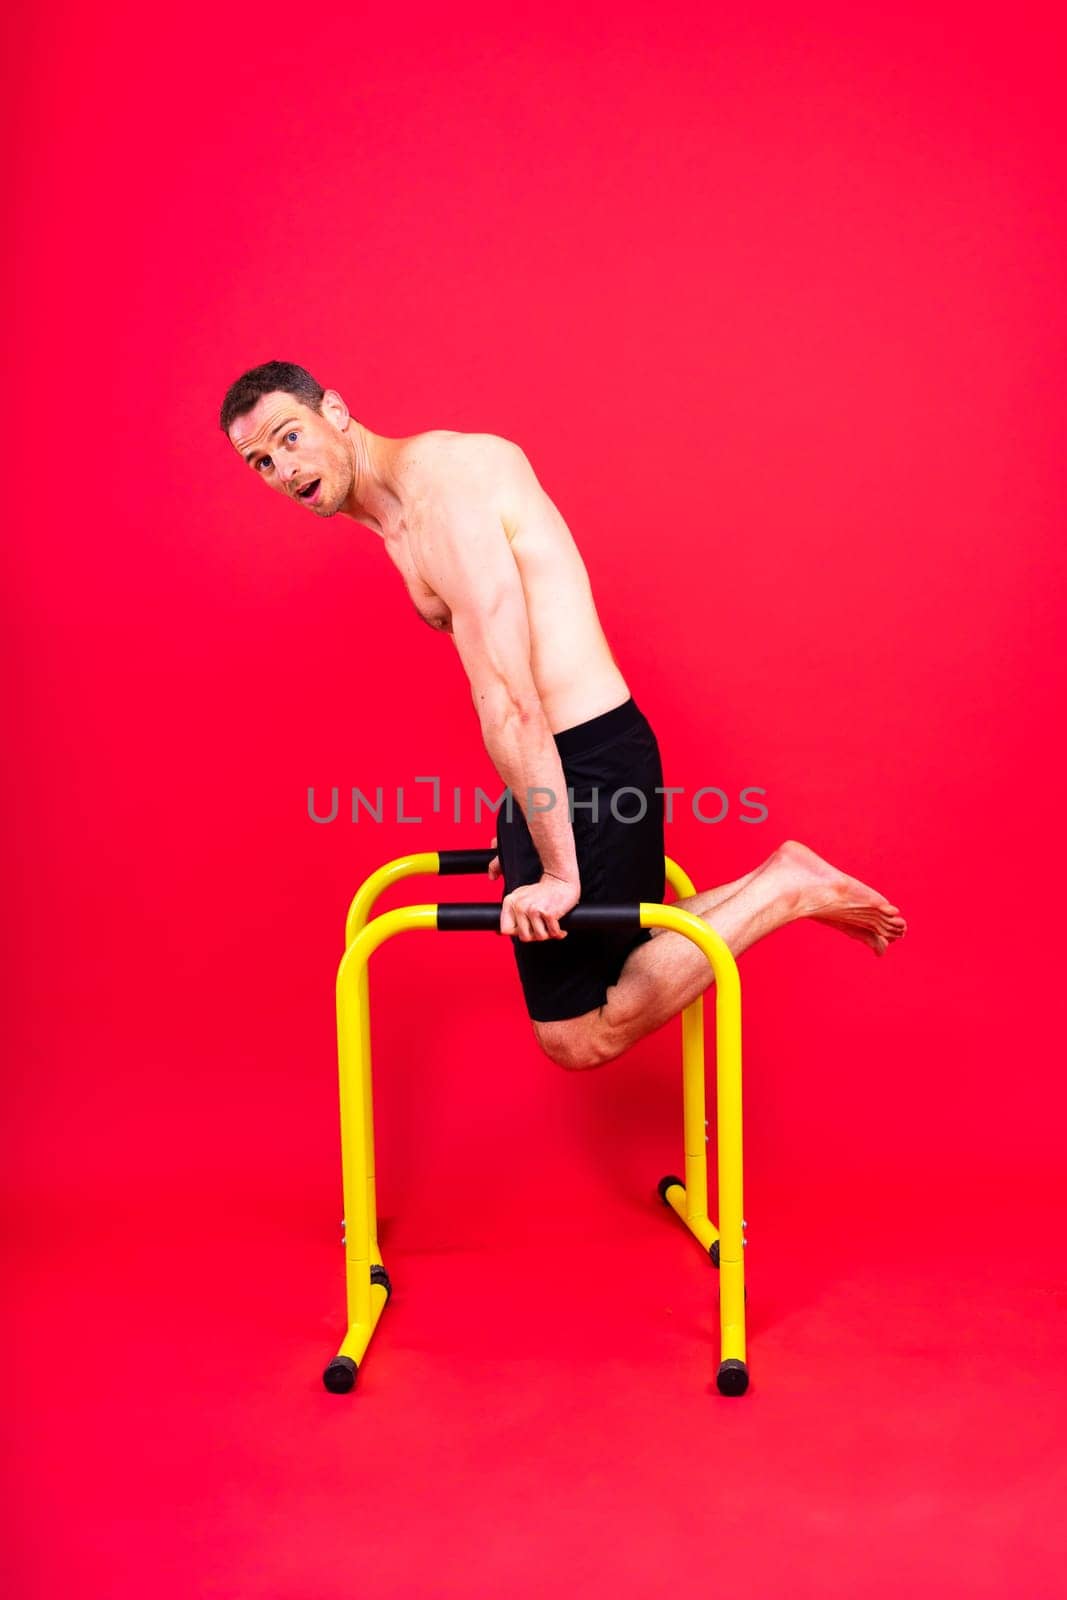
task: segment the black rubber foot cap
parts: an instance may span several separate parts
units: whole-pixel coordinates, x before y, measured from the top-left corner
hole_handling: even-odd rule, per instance
[[[358,1370],[356,1362],[350,1358],[338,1355],[329,1364],[323,1374],[323,1381],[327,1390],[332,1393],[346,1393],[351,1391],[355,1384]]]
[[[667,1189],[675,1186],[684,1187],[681,1179],[675,1176],[667,1176],[660,1180],[657,1189],[659,1195],[664,1204],[670,1207],[670,1203],[667,1197]]]
[[[749,1378],[748,1371],[745,1363],[735,1358],[721,1362],[717,1376],[717,1386],[720,1393],[727,1396],[739,1396],[744,1394],[748,1388]]]
[[[392,1288],[390,1279],[384,1267],[376,1265],[371,1268],[370,1277],[370,1281],[372,1285],[377,1284],[384,1286],[386,1290],[387,1300],[391,1297]]]

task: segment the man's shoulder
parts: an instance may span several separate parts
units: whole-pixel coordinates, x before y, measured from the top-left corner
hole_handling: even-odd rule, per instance
[[[528,465],[524,453],[517,444],[501,435],[438,429],[414,435],[404,441],[403,468],[417,480],[446,474],[463,478],[506,477]]]

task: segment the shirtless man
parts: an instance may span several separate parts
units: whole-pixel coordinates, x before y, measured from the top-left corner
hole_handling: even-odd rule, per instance
[[[498,436],[437,430],[399,439],[377,436],[353,418],[337,390],[324,390],[302,367],[273,361],[244,374],[224,397],[220,423],[242,461],[270,487],[319,517],[347,515],[379,536],[423,620],[451,637],[467,675],[488,756],[517,801],[510,821],[502,809],[489,877],[505,879],[500,932],[512,936],[526,1001],[539,1043],[551,1060],[571,1069],[602,1065],[678,1013],[714,980],[705,955],[683,935],[661,929],[622,934],[565,932],[558,921],[579,902],[659,901],[663,893],[663,781],[655,735],[633,701],[602,630],[581,556],[565,523],[518,446]],[[807,917],[863,941],[879,956],[906,931],[905,919],[883,896],[832,866],[802,844],[788,840],[745,877],[677,902],[712,925],[736,956],[774,930]],[[612,814],[610,796],[625,788],[633,816]]]

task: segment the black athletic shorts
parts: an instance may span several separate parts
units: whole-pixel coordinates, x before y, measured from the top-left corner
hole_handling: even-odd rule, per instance
[[[646,718],[632,700],[555,736],[568,790],[581,884],[581,904],[662,901],[664,890],[664,832],[661,758],[656,738]],[[566,938],[528,942],[512,940],[529,1016],[539,1022],[577,1017],[601,1006],[631,950],[651,937],[650,930],[619,931],[569,932]],[[540,879],[543,869],[519,803],[514,801],[510,821],[504,806],[498,817],[498,847],[506,893]],[[596,814],[588,803],[596,798]]]

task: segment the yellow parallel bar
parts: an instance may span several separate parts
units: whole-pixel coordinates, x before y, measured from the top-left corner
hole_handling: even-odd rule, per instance
[[[741,1017],[740,981],[736,963],[726,943],[703,919],[673,906],[642,902],[640,909],[641,927],[663,927],[689,937],[704,952],[714,971],[716,986],[717,1138],[719,1193],[720,1289],[721,1348],[722,1360],[746,1360],[744,1304],[743,1219],[743,1167]],[[687,1138],[687,1188],[690,1176],[689,1143]]]
[[[394,859],[372,873],[362,884],[351,902],[346,916],[345,945],[346,951],[368,922],[373,905],[388,886],[409,876],[439,873],[439,852],[424,852]],[[366,1135],[366,1154],[369,1200],[371,1260],[376,1264],[382,1265],[377,1235],[377,1211],[375,1189],[374,1133],[369,994],[365,962],[360,975],[360,1013],[363,1036],[364,1090]]]
[[[369,1031],[366,1026],[367,962],[375,950],[393,934],[413,928],[436,929],[436,905],[410,906],[382,914],[361,929],[347,949],[337,970],[336,989],[343,1192],[346,1224],[346,1281],[348,1332],[340,1354],[349,1354],[352,1346],[362,1341],[364,1350],[381,1310],[380,1304],[372,1310],[370,1267],[381,1260],[377,1250],[370,1101]]]
[[[374,903],[388,885],[415,874],[437,874],[440,865],[438,852],[426,852],[391,860],[366,880],[351,903],[346,921],[346,953],[337,975],[338,1030],[342,1134],[342,1162],[347,1224],[346,1272],[349,1326],[339,1353],[360,1362],[386,1302],[385,1286],[369,1285],[370,1266],[382,1260],[377,1246],[367,964],[372,951],[395,933],[411,928],[436,928],[436,906],[410,906],[368,921]],[[708,958],[716,977],[718,1155],[720,1230],[707,1217],[703,1003],[701,996],[683,1013],[683,1068],[686,1173],[683,1220],[705,1247],[720,1239],[722,1359],[745,1360],[741,1098],[740,987],[735,960],[724,942],[702,919],[672,906],[649,903],[641,905],[641,926],[667,928],[692,939]],[[694,895],[695,887],[683,869],[665,857],[665,878],[679,897]],[[683,1212],[672,1191],[666,1197],[680,1216]],[[355,1155],[361,1148],[364,1155],[363,1172]]]

